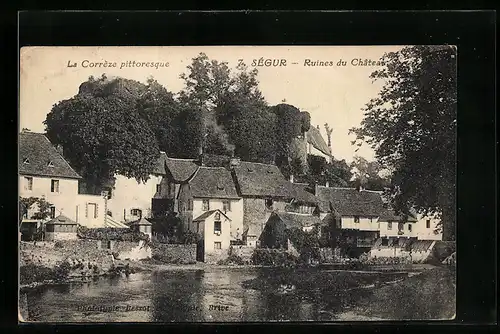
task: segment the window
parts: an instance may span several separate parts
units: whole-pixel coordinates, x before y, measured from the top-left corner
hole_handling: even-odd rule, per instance
[[[388,239],[387,238],[383,238],[382,241],[382,246],[388,246]]]
[[[428,228],[429,230],[430,226],[430,221],[431,223],[430,219],[427,219],[426,222],[426,228]]]
[[[30,162],[28,158],[25,158],[23,161],[24,164],[29,164]]]
[[[221,232],[221,221],[215,221],[214,224],[214,233],[216,234],[220,234]]]
[[[266,199],[265,202],[266,209],[272,210],[273,208],[273,200],[271,199]]]
[[[161,184],[157,184],[156,187],[156,193],[160,194],[161,192]]]
[[[230,212],[231,210],[231,202],[229,201],[223,201],[223,211],[226,212]]]
[[[131,209],[131,215],[136,216],[142,216],[142,211],[141,209],[133,208],[135,209]]]
[[[47,164],[48,167],[54,167],[54,165],[52,161],[49,161]]]
[[[209,211],[210,209],[210,204],[208,199],[204,199],[206,200],[203,200],[202,205],[202,210],[205,211]]]
[[[412,230],[412,225],[410,224],[408,224],[408,231],[411,232]]]
[[[214,216],[214,219],[217,221],[221,220],[220,219],[220,212],[216,212]]]
[[[358,216],[354,216],[354,223],[360,223],[360,217]]]
[[[95,218],[93,219],[97,218],[97,212],[98,212],[97,208],[97,204],[95,203],[89,203],[88,202],[87,207],[86,217]]]
[[[60,192],[59,191],[59,180],[51,180],[51,192],[56,193]]]
[[[387,225],[387,229],[390,230],[392,230],[392,222],[389,221]]]
[[[31,177],[27,177],[23,178],[25,179],[25,190],[27,190],[32,191],[33,189],[33,178]]]
[[[188,210],[191,211],[193,210],[193,201],[194,200],[190,199],[188,201]]]
[[[214,249],[219,250],[221,249],[221,242],[214,242]]]
[[[56,214],[55,207],[53,206],[51,207],[50,208],[50,218],[53,218],[51,219],[55,218],[55,212]]]

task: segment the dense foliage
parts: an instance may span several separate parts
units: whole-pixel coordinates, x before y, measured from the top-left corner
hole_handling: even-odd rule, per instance
[[[399,210],[409,205],[424,213],[436,213],[440,215],[443,226],[443,239],[454,240],[455,230],[456,129],[457,89],[456,49],[449,46],[413,46],[406,47],[399,51],[386,54],[384,58],[385,67],[372,73],[371,77],[375,80],[384,80],[385,84],[377,97],[371,100],[366,106],[366,113],[360,127],[351,130],[357,135],[357,144],[367,143],[375,150],[377,159],[393,173],[392,181],[393,187],[392,192],[394,204]]]
[[[78,238],[83,239],[104,240],[127,241],[132,241],[134,242],[143,240],[144,241],[149,241],[149,236],[141,232],[136,231],[132,231],[131,229],[107,228],[94,228],[90,229],[83,226],[78,226],[77,233]]]
[[[32,208],[32,206],[36,204],[38,211],[34,212],[32,216],[26,218],[31,219],[44,220],[48,218],[50,214],[50,207],[53,205],[47,201],[43,198],[33,197],[25,198],[21,197],[19,198],[20,204],[20,214],[27,214],[28,209]]]
[[[116,77],[110,79],[104,74],[99,78],[91,77],[80,86],[78,94],[71,98],[55,104],[45,120],[47,135],[52,142],[63,146],[65,156],[83,177],[84,192],[99,194],[102,188],[112,188],[116,173],[135,178],[139,181],[146,181],[154,167],[161,150],[170,156],[182,158],[197,158],[202,146],[204,153],[230,156],[235,155],[246,161],[276,163],[286,174],[292,168],[290,146],[292,139],[304,134],[311,126],[310,115],[289,104],[282,103],[275,106],[269,106],[262,95],[257,77],[257,70],[249,70],[243,62],[234,69],[230,69],[227,63],[210,59],[202,53],[193,59],[186,72],[180,75],[186,87],[176,96],[152,77],[145,83]],[[333,164],[327,167],[326,177],[332,177],[332,183],[341,184],[348,182],[342,169]]]

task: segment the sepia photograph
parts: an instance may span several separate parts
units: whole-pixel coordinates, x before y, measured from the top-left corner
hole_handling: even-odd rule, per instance
[[[449,320],[456,318],[456,240],[457,48],[452,45],[338,46],[174,46],[24,47],[20,49],[18,155],[19,205],[19,323],[201,322],[311,322]]]

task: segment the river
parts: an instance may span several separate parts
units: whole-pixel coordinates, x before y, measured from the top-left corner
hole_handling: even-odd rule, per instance
[[[28,309],[28,321],[55,322],[217,322],[290,321],[322,321],[339,320],[339,315],[347,312],[356,301],[372,291],[375,286],[407,277],[408,273],[353,272],[318,269],[297,270],[270,268],[226,268],[208,267],[200,270],[171,270],[136,273],[113,278],[103,277],[87,283],[73,283],[47,286],[43,286],[21,293],[21,298],[26,298]]]

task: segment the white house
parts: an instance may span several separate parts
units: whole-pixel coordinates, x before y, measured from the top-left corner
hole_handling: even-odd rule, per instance
[[[191,221],[207,212],[218,210],[228,217],[230,222],[230,229],[228,235],[228,241],[241,241],[243,234],[243,201],[237,193],[233,179],[229,170],[223,167],[210,167],[200,166],[191,178],[185,183],[181,185],[177,199],[179,212],[181,218],[185,226],[191,230],[192,226]]]
[[[213,262],[228,256],[230,245],[230,241],[231,219],[219,209],[204,211],[203,213],[192,220],[190,230],[198,234],[202,242],[197,246],[202,248],[198,250],[198,260],[200,261]]]
[[[436,215],[427,215],[417,214],[417,222],[415,225],[415,231],[416,235],[419,240],[442,240],[442,229],[440,225],[440,218]]]
[[[81,177],[69,164],[62,155],[62,151],[55,148],[44,134],[24,131],[19,136],[19,196],[23,198],[43,198],[51,204],[49,217],[53,219],[61,214],[81,225],[88,227],[105,227],[105,200],[103,196],[78,194],[78,184]],[[38,210],[36,203],[28,209],[26,219],[30,219]]]

